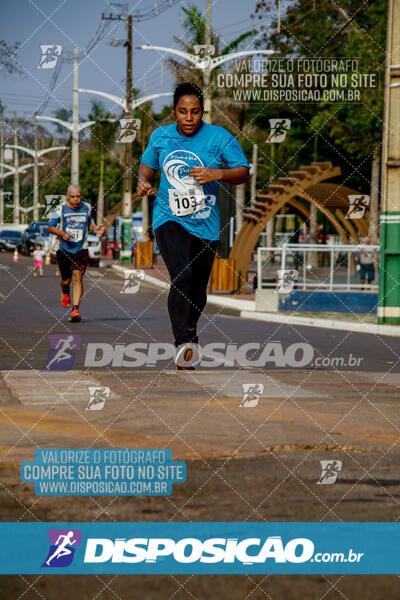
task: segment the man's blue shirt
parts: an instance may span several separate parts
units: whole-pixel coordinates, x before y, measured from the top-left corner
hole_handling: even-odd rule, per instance
[[[57,245],[55,249],[63,250],[71,253],[75,253],[88,247],[87,240],[88,227],[91,222],[91,209],[90,205],[82,201],[78,209],[73,209],[65,203],[58,206],[51,215],[48,226],[55,227],[63,231],[70,232],[71,236],[67,242],[57,237]]]
[[[219,182],[215,181],[201,186],[188,173],[196,166],[203,166],[215,169],[223,168],[223,162],[228,169],[241,166],[250,167],[240,145],[234,136],[222,127],[203,123],[201,127],[193,136],[184,136],[179,133],[176,124],[160,127],[152,133],[147,147],[140,161],[155,170],[161,169],[161,180],[154,206],[153,215],[153,230],[168,221],[175,221],[179,223],[190,233],[200,238],[211,240],[218,240],[220,236],[220,218],[217,198]],[[169,202],[170,190],[181,192],[185,190],[195,190],[195,194],[205,195],[205,208],[186,216],[178,216],[172,212]]]

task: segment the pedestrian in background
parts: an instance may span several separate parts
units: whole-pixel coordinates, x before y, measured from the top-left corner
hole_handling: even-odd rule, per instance
[[[38,276],[37,275],[37,271],[39,270],[40,276],[43,277],[43,261],[46,254],[46,252],[42,249],[42,245],[41,244],[37,244],[33,253],[34,269],[34,277]]]
[[[361,284],[370,284],[374,281],[375,277],[375,265],[376,249],[368,249],[364,247],[360,250],[359,259],[360,276]],[[372,243],[368,236],[364,238],[364,244],[368,246]]]

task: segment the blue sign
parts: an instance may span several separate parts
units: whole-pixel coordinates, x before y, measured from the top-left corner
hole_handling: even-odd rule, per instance
[[[240,523],[189,522],[141,523],[24,523],[0,523],[0,532],[3,542],[0,547],[0,573],[5,574],[147,574],[382,574],[400,574],[400,523],[342,523],[270,523],[266,522]]]

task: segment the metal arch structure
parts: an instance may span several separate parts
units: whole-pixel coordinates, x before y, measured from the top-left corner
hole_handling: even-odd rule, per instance
[[[337,177],[341,174],[340,167],[335,167],[329,162],[315,162],[310,165],[300,166],[299,170],[289,172],[287,177],[280,177],[270,183],[267,189],[256,192],[256,199],[243,212],[243,224],[234,242],[229,258],[235,260],[236,288],[240,293],[244,293],[249,263],[259,238],[269,220],[273,218],[286,203],[305,216],[310,214],[305,206],[296,200],[297,196],[315,205],[326,217],[340,236],[343,243],[347,244],[349,237],[357,244],[361,235],[367,235],[367,225],[364,219],[346,220],[343,209],[347,212],[348,206],[348,195],[359,193],[337,183],[324,183],[328,180]]]

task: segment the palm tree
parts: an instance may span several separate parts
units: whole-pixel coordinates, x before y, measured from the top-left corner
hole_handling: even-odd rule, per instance
[[[205,21],[199,9],[194,4],[187,7],[182,7],[185,17],[183,23],[183,27],[186,34],[185,39],[174,36],[175,42],[181,46],[185,51],[189,53],[193,52],[193,45],[199,45],[204,44],[205,34]],[[243,113],[245,113],[245,107],[238,111],[238,104],[227,98],[222,98],[215,89],[212,94],[213,102],[213,108],[216,109],[216,120],[218,124],[225,126],[231,129],[241,130],[243,123]],[[180,62],[172,58],[168,58],[167,63],[174,74],[177,82],[190,81],[202,87],[202,74],[200,70],[194,69],[192,64],[188,61]],[[220,35],[213,30],[211,32],[211,43],[215,48],[215,56],[227,54],[237,49],[244,40],[258,32],[251,30],[242,34],[226,46],[221,47]],[[222,67],[217,67],[214,71],[216,75]]]
[[[91,141],[94,145],[100,154],[100,167],[99,188],[97,206],[97,216],[96,220],[98,225],[102,224],[104,215],[104,164],[105,158],[109,151],[115,140],[116,131],[118,126],[118,122],[110,122],[110,120],[116,120],[115,116],[110,113],[100,101],[92,100],[92,109],[87,118],[96,122],[91,129]]]

